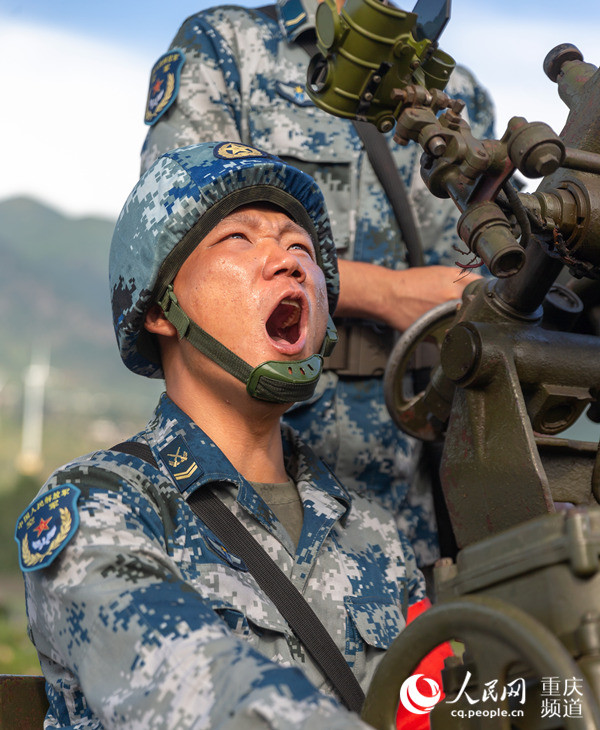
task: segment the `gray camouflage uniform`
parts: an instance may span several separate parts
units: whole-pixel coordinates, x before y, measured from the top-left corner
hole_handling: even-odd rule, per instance
[[[325,197],[339,256],[398,269],[406,268],[405,247],[392,209],[350,121],[331,116],[316,108],[304,92],[308,55],[295,41],[300,34],[314,27],[315,0],[289,0],[278,3],[279,23],[259,11],[230,6],[217,7],[189,17],[170,45],[185,52],[179,90],[172,105],[150,129],[142,152],[142,169],[167,150],[197,142],[228,138],[271,151],[315,177]],[[439,555],[431,492],[422,478],[417,478],[421,444],[397,431],[385,408],[382,377],[346,377],[330,370],[323,375],[313,400],[294,407],[285,417],[347,486],[374,496],[396,516],[399,527],[411,540],[420,565],[431,565]],[[404,149],[391,141],[391,150],[416,211],[427,264],[451,264],[461,258],[451,246],[459,241],[455,232],[458,213],[452,202],[434,199],[425,187],[419,173],[420,148],[412,144]],[[493,115],[490,99],[468,71],[458,66],[446,90],[466,101],[468,117],[475,136],[491,136]],[[385,330],[371,322],[361,326]]]
[[[423,597],[423,582],[410,547],[398,534],[393,520],[375,502],[350,494],[290,429],[284,428],[286,470],[296,482],[303,504],[304,522],[297,550],[275,515],[208,437],[164,394],[147,429],[135,438],[149,445],[159,468],[127,454],[104,450],[76,460],[54,474],[18,523],[30,629],[46,677],[50,707],[45,728],[154,730],[160,728],[261,728],[327,730],[368,727],[337,704],[322,673],[292,635],[288,625],[238,557],[231,554],[194,514],[183,497],[184,491],[224,482],[217,493],[309,601],[339,647],[365,690],[384,651],[405,625],[406,608]],[[50,529],[60,510],[61,530],[76,526],[48,562],[36,563],[26,540],[28,535],[41,556],[55,535]],[[182,471],[194,477],[177,481]],[[75,494],[76,507],[64,501]]]

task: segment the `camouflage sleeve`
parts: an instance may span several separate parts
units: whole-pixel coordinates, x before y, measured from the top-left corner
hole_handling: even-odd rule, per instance
[[[241,141],[243,136],[242,124],[240,78],[236,54],[222,35],[200,14],[189,18],[184,22],[170,46],[184,50],[186,59],[181,71],[180,86],[176,101],[167,114],[149,129],[141,154],[141,173],[145,172],[157,157],[169,150],[196,143],[216,140]]]
[[[451,95],[462,99],[466,105],[463,114],[470,126],[474,136],[478,138],[492,138],[495,133],[495,110],[493,102],[488,92],[479,82],[470,70],[463,66],[457,65],[450,79],[446,92]]]
[[[403,553],[403,561],[406,567],[407,583],[409,599],[409,606],[419,603],[426,598],[426,586],[424,577],[417,565],[415,554],[413,549],[409,541],[402,531],[398,531]]]
[[[49,566],[26,574],[30,626],[50,688],[57,702],[60,727],[70,725],[76,717],[99,718],[103,727],[151,730],[160,728],[297,729],[368,728],[360,720],[317,691],[299,669],[274,664],[231,633],[207,598],[187,582],[166,548],[166,535],[174,522],[139,486],[149,481],[134,468],[122,465],[118,474],[94,465],[60,473],[48,487],[71,483],[81,490],[78,507],[80,526],[62,552]],[[158,480],[150,489],[161,490]]]

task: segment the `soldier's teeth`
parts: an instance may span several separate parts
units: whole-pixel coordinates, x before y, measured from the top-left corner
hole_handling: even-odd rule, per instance
[[[287,328],[298,322],[300,318],[301,309],[300,304],[295,300],[287,298],[284,298],[281,303],[293,307],[293,309],[285,320],[280,326],[283,329]]]

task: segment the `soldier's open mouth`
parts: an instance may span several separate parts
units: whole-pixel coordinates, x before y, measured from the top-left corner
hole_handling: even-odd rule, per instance
[[[275,342],[283,340],[291,344],[296,343],[300,335],[300,324],[302,309],[302,304],[299,300],[288,298],[284,298],[277,306],[269,318],[266,324],[267,333]]]

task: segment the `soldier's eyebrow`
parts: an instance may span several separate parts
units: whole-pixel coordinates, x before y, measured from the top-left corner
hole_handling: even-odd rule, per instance
[[[240,209],[235,211],[228,216],[221,222],[231,221],[256,226],[260,224],[261,219],[260,214],[252,210]],[[288,217],[286,213],[281,209],[269,207],[265,207],[265,210],[274,210],[286,215],[286,220],[281,229],[282,233],[301,233],[311,239],[309,232],[303,227]]]

